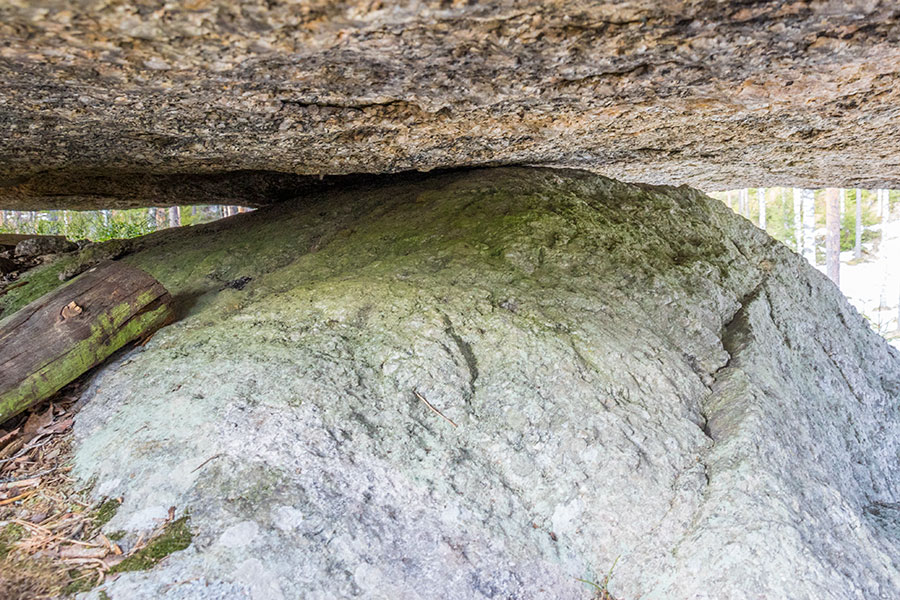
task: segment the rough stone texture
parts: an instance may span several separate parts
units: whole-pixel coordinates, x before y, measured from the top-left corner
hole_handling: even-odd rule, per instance
[[[15,1],[0,5],[0,205],[10,208],[61,206],[80,207],[185,202],[267,203],[324,174],[378,173],[472,165],[524,163],[588,168],[622,179],[713,188],[764,185],[897,187],[900,179],[896,149],[900,119],[900,21],[895,0],[735,0],[531,1],[314,0],[310,2],[201,0],[179,3],[111,0]]]
[[[590,598],[592,589],[575,578],[598,581],[619,557],[610,586],[617,599],[895,599],[900,588],[900,355],[874,334],[830,282],[798,256],[716,202],[688,189],[636,187],[575,171],[503,169],[456,174],[382,188],[361,187],[263,209],[213,224],[149,237],[125,260],[148,270],[181,300],[183,319],[97,374],[77,419],[75,475],[96,481],[95,494],[125,498],[107,531],[127,530],[126,546],[174,508],[191,514],[193,544],[149,572],[126,574],[102,588],[112,598],[449,598]],[[458,427],[427,409],[417,391]]]
[[[21,241],[16,245],[14,253],[15,257],[25,257],[23,258],[36,257],[51,254],[70,252],[78,249],[78,245],[61,236],[37,236]]]

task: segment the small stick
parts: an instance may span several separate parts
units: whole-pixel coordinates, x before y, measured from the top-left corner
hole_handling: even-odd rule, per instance
[[[155,335],[156,331],[154,331],[147,335],[143,340],[139,342],[139,346],[142,347],[146,346],[153,337]]]
[[[427,400],[417,391],[413,389],[413,391],[417,398],[423,402],[430,409],[435,413],[450,423],[453,427],[457,427],[457,424],[447,417],[442,413]]]
[[[169,584],[162,589],[166,592],[173,587],[185,584],[190,582],[195,581],[200,579],[200,577],[192,577],[194,578],[187,579]]]
[[[40,477],[29,477],[31,478],[21,479],[4,483],[0,483],[0,490],[5,490],[19,488],[29,487],[40,484],[41,480]]]
[[[0,489],[15,487],[20,487],[25,484],[29,484],[31,480],[55,472],[61,468],[58,466],[52,468],[43,470],[33,474],[29,474],[28,478],[22,479],[5,479],[7,478],[0,479]]]
[[[194,469],[190,472],[193,473],[195,472],[204,466],[211,461],[221,456],[221,454],[215,454],[204,461]]]
[[[30,490],[26,492],[17,496],[0,501],[0,506],[7,505],[17,501],[28,497],[34,494],[38,490]]]
[[[100,544],[72,539],[64,536],[55,534],[50,530],[41,526],[18,519],[11,519],[10,521],[31,530],[39,532],[51,537],[53,539],[58,541],[86,547],[98,548],[103,546]]]

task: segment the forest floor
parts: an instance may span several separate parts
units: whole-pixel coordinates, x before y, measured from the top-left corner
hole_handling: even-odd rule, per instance
[[[182,524],[170,518],[152,535],[133,544],[123,544],[116,534],[105,535],[100,529],[115,515],[121,502],[120,498],[106,498],[92,502],[89,497],[90,484],[85,488],[68,476],[71,466],[72,425],[79,406],[83,379],[71,384],[49,400],[27,411],[0,427],[0,598],[7,600],[37,600],[66,597],[89,590],[120,572],[147,568],[169,553],[163,546],[172,545],[172,532]],[[177,549],[183,548],[187,543],[176,543]]]

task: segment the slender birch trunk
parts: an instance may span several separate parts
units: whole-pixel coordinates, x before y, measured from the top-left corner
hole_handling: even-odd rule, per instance
[[[857,260],[861,258],[862,235],[862,198],[861,189],[857,188],[856,191],[856,206],[855,211],[856,215],[855,230],[855,237],[854,256]]]
[[[810,189],[802,189],[801,192],[803,239],[803,255],[812,265],[816,265],[815,228],[815,203],[814,190]]]
[[[757,193],[759,208],[759,226],[762,230],[766,230],[766,192],[765,188],[758,188]]]
[[[181,220],[180,207],[176,206],[169,207],[169,227],[173,228],[181,226]]]
[[[826,274],[836,285],[840,286],[840,198],[842,195],[842,191],[835,188],[828,188],[825,195],[826,203]]]

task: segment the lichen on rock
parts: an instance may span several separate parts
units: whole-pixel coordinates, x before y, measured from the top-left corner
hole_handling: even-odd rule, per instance
[[[609,591],[621,598],[891,597],[900,587],[893,508],[900,498],[898,354],[872,332],[832,285],[798,256],[716,202],[693,190],[626,185],[580,171],[501,169],[447,174],[384,186],[337,190],[142,242],[140,249],[122,258],[147,270],[184,301],[180,320],[96,375],[76,424],[75,475],[125,501],[105,529],[134,535],[157,526],[172,506],[191,511],[191,544],[148,571],[124,573],[102,589],[113,598],[335,598],[590,598],[593,589],[579,580],[600,581],[618,557]],[[224,283],[250,276],[242,290]]]

